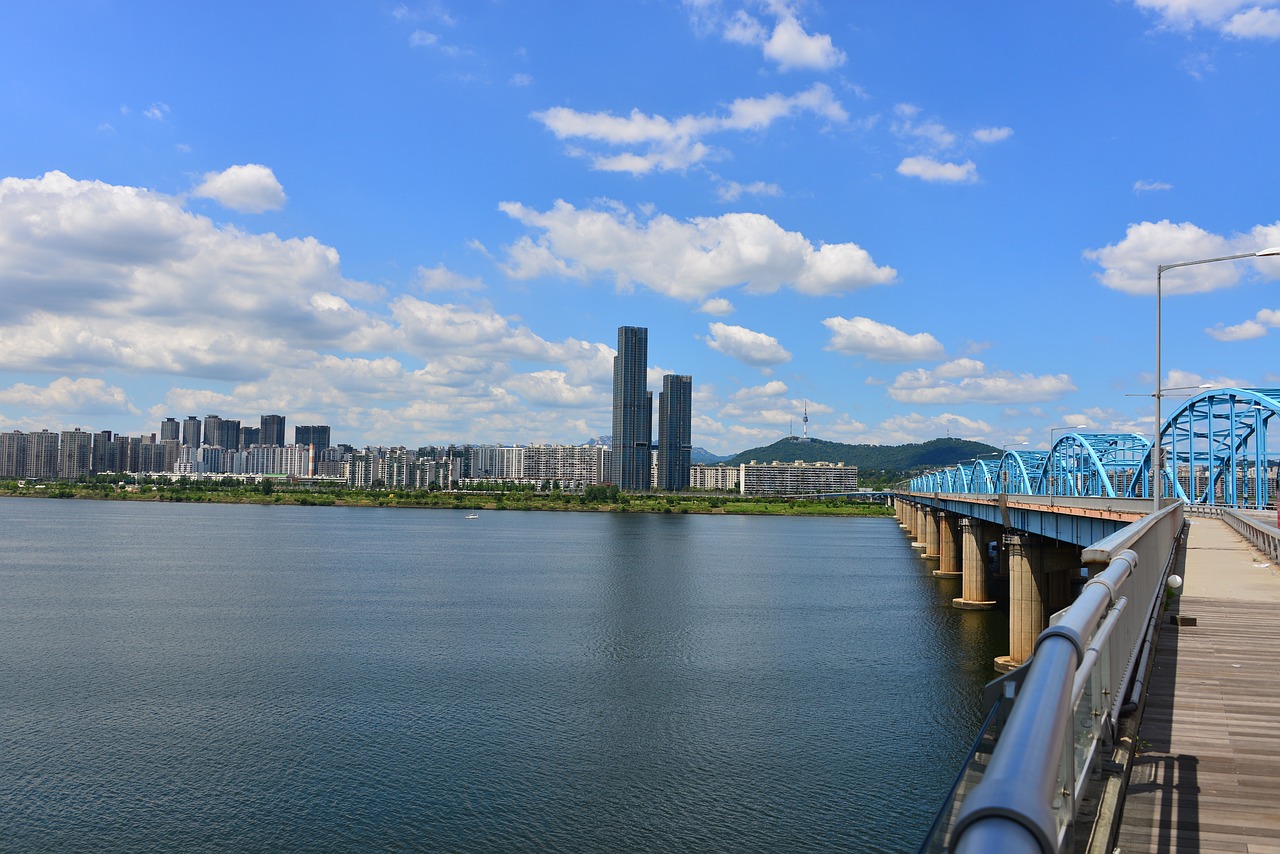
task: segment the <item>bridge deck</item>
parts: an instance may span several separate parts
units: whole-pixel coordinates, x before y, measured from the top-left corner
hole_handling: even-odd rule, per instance
[[[1280,854],[1280,675],[1280,572],[1221,520],[1193,518],[1187,545],[1184,592],[1175,608],[1180,615],[1197,619],[1196,626],[1164,624],[1160,635],[1139,735],[1144,747],[1134,762],[1116,848],[1120,852],[1243,852]]]

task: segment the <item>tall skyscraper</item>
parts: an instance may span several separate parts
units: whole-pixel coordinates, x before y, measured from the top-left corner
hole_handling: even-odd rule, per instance
[[[203,423],[203,444],[209,446],[226,447],[221,444],[222,436],[222,421],[221,417],[213,414],[205,415]]]
[[[182,434],[181,438],[182,444],[194,448],[198,448],[201,444],[201,421],[195,416],[187,416],[182,423]]]
[[[284,415],[261,415],[260,420],[259,444],[263,446],[276,447],[283,447],[285,443],[285,433],[286,419]]]
[[[317,452],[323,451],[331,446],[331,431],[329,425],[295,425],[294,445],[305,446],[314,445]]]
[[[625,491],[643,491],[651,488],[652,396],[647,390],[647,328],[623,326],[618,328],[618,345],[614,363],[612,427],[612,483]]]
[[[659,417],[657,463],[658,489],[666,491],[681,491],[689,489],[691,442],[691,414],[692,376],[667,374],[663,376],[663,387],[659,399]]]
[[[175,418],[170,417],[161,422],[160,441],[170,440],[177,441],[180,437],[180,425]]]

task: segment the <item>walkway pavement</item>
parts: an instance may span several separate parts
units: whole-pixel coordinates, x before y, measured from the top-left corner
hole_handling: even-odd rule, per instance
[[[1161,629],[1139,732],[1140,754],[1134,759],[1115,852],[1246,852],[1250,854],[1280,854],[1280,569],[1220,520],[1193,516],[1187,543],[1183,593],[1171,610],[1183,617],[1183,626],[1167,622]]]

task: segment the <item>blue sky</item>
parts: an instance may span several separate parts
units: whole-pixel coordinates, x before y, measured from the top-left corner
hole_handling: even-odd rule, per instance
[[[165,416],[286,414],[291,423],[331,423],[335,442],[392,444],[578,442],[607,433],[616,326],[648,326],[652,389],[665,371],[694,376],[694,444],[725,454],[771,442],[795,429],[807,400],[811,435],[838,441],[894,444],[946,436],[1046,447],[1052,427],[1085,424],[1092,429],[1151,431],[1156,264],[1279,247],[1280,3],[1227,0],[1118,0],[1069,4],[711,0],[227,3],[83,2],[7,4],[0,14],[0,430],[89,428],[149,434]],[[1280,385],[1280,258],[1202,266],[1165,274],[1164,384]]]

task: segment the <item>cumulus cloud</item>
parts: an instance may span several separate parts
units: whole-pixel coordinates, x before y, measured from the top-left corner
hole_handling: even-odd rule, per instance
[[[712,298],[704,302],[699,306],[698,311],[715,316],[725,316],[733,313],[735,309],[733,305],[729,300],[722,298]]]
[[[788,390],[787,384],[779,380],[772,380],[762,385],[742,388],[733,393],[734,400],[757,400],[761,398],[770,398],[785,395]]]
[[[1220,323],[1204,330],[1212,337],[1220,341],[1228,342],[1253,339],[1263,337],[1268,334],[1269,329],[1280,328],[1280,310],[1274,309],[1261,309],[1254,318],[1235,325],[1227,326]]]
[[[1256,226],[1248,233],[1227,237],[1211,233],[1189,222],[1175,224],[1166,219],[1159,222],[1144,222],[1130,225],[1123,240],[1099,249],[1086,250],[1083,256],[1100,264],[1104,271],[1095,275],[1107,287],[1133,294],[1150,294],[1155,292],[1157,266],[1201,259],[1208,259],[1253,252],[1280,245],[1280,223]],[[1166,271],[1162,278],[1162,294],[1199,293],[1234,286],[1249,267],[1249,263],[1223,263],[1203,264]],[[1275,258],[1262,258],[1252,262],[1256,271],[1271,278],[1280,276],[1280,265]]]
[[[80,414],[138,413],[123,389],[108,385],[104,380],[91,378],[74,378],[63,376],[43,387],[20,383],[5,389],[0,389],[0,404],[10,405],[41,410]]]
[[[988,422],[951,413],[944,413],[926,416],[915,412],[889,418],[868,429],[863,441],[878,444],[898,444],[923,442],[944,435],[975,440],[982,440],[993,435],[995,430]]]
[[[845,318],[836,316],[825,319],[822,324],[831,331],[831,338],[826,349],[851,355],[860,355],[879,361],[904,361],[941,358],[944,350],[940,342],[928,333],[909,334],[889,325],[864,317]]]
[[[1133,186],[1133,192],[1138,193],[1156,191],[1165,191],[1173,189],[1172,185],[1166,182],[1143,180],[1137,180]]]
[[[191,192],[194,196],[212,199],[226,208],[246,213],[259,213],[283,208],[287,198],[282,187],[270,168],[257,164],[246,164],[231,167],[221,172],[210,172],[205,174],[202,183]]]
[[[800,233],[786,231],[766,216],[741,212],[682,221],[660,214],[643,221],[616,206],[611,210],[582,210],[559,200],[545,213],[514,202],[504,202],[498,207],[519,222],[541,232],[536,238],[525,236],[508,249],[504,271],[520,280],[549,274],[586,280],[608,274],[621,288],[638,284],[680,300],[705,300],[719,290],[740,286],[750,293],[772,293],[786,286],[810,295],[842,293],[871,285],[891,283],[897,276],[894,268],[877,266],[866,251],[854,243],[814,245]]]
[[[926,181],[941,183],[971,183],[978,180],[976,164],[970,159],[962,163],[944,162],[929,156],[922,156],[905,157],[898,166],[896,171],[901,175],[919,178]]]
[[[1028,373],[1017,374],[1005,371],[987,373],[984,363],[971,359],[962,359],[939,367],[933,371],[918,369],[900,373],[888,389],[889,396],[899,402],[917,404],[946,404],[981,403],[989,404],[1030,403],[1052,400],[1077,389],[1066,374],[1034,376]]]
[[[830,35],[807,31],[799,16],[794,4],[777,0],[764,4],[763,12],[773,20],[763,20],[741,8],[727,14],[718,4],[694,0],[685,0],[697,28],[717,33],[726,41],[761,49],[764,57],[776,63],[781,70],[829,70],[843,65],[847,58],[845,53],[836,47]]]
[[[772,336],[742,327],[715,322],[709,325],[710,336],[706,339],[708,346],[715,350],[747,364],[757,367],[767,367],[789,361],[793,356]]]
[[[550,341],[485,304],[434,303],[406,294],[388,303],[382,290],[343,276],[337,251],[312,238],[285,239],[220,225],[184,209],[182,199],[143,189],[75,179],[54,171],[37,179],[0,179],[0,358],[0,371],[67,374],[44,389],[20,384],[4,392],[9,407],[48,407],[49,421],[82,409],[132,414],[132,401],[100,376],[109,370],[179,383],[164,399],[169,411],[222,411],[245,417],[264,410],[307,414],[382,443],[409,429],[393,420],[399,413],[444,438],[475,439],[469,425],[509,403],[511,413],[535,408],[529,401],[557,400],[590,411],[601,404],[611,380],[612,348],[574,339]],[[418,271],[418,285],[466,290],[473,282],[440,267]],[[231,394],[198,388],[191,378],[236,384]],[[393,406],[378,401],[450,401],[440,409],[416,404]],[[429,427],[429,411],[445,413]],[[140,407],[151,413],[157,404],[147,399]]]
[[[830,122],[841,123],[847,121],[848,115],[827,85],[816,84],[807,90],[788,96],[777,93],[758,98],[741,98],[730,103],[718,115],[687,115],[674,118],[646,114],[635,108],[625,117],[606,112],[586,113],[562,106],[533,113],[531,117],[540,122],[559,139],[573,141],[569,154],[589,158],[594,169],[640,175],[655,171],[683,170],[715,155],[716,151],[704,142],[704,138],[723,132],[763,131],[777,121],[800,114],[811,114]],[[589,151],[583,145],[597,146]]]
[[[1273,2],[1253,0],[1134,0],[1136,7],[1154,14],[1165,27],[1182,31],[1204,27],[1232,37],[1244,39],[1280,39],[1280,12]]]
[[[1002,141],[1011,137],[1014,132],[1012,128],[1002,126],[1000,127],[994,127],[978,129],[973,132],[973,136],[977,141],[985,143],[992,143]]]

